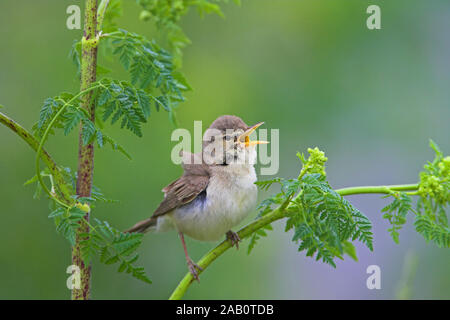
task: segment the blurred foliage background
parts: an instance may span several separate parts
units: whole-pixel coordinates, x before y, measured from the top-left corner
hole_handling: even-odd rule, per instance
[[[294,153],[314,145],[325,151],[329,159],[327,170],[332,187],[406,183],[415,183],[424,163],[435,156],[428,146],[429,137],[437,142],[445,154],[449,154],[450,84],[450,3],[445,0],[424,1],[418,0],[376,1],[382,11],[382,30],[371,31],[366,28],[366,7],[376,2],[361,0],[334,1],[292,0],[243,0],[241,8],[231,3],[222,7],[226,19],[213,15],[200,19],[195,11],[189,13],[181,24],[193,43],[185,51],[183,70],[194,90],[177,110],[179,125],[192,131],[194,120],[202,120],[206,126],[221,114],[238,114],[249,124],[265,121],[265,127],[280,129],[280,177],[296,177],[301,166]],[[250,256],[246,255],[247,240],[239,251],[230,250],[201,275],[201,284],[193,284],[185,298],[272,299],[325,298],[331,299],[450,298],[449,251],[426,243],[409,223],[401,233],[399,246],[392,241],[387,231],[388,223],[381,218],[380,210],[388,202],[376,195],[351,196],[350,200],[374,222],[374,253],[358,246],[359,261],[338,261],[337,269],[305,257],[290,240],[291,235],[283,232],[284,223],[274,223],[275,230],[257,246]],[[70,263],[70,245],[54,230],[45,199],[33,200],[33,188],[22,184],[34,174],[34,152],[5,127],[0,127],[0,196],[1,206],[0,259],[0,299],[65,299],[71,297],[66,285],[66,269]],[[68,54],[73,40],[81,38],[81,31],[66,29],[66,7],[71,4],[84,5],[78,0],[5,1],[0,1],[0,34],[3,44],[0,53],[0,103],[6,107],[1,110],[29,129],[35,121],[44,99],[64,91],[76,92],[80,86]],[[92,213],[122,230],[151,214],[162,198],[161,188],[178,176],[182,170],[170,162],[172,127],[165,112],[153,113],[142,140],[127,132],[107,129],[133,155],[133,162],[107,148],[96,151],[94,182],[111,198],[121,200],[118,205],[102,204]],[[93,299],[166,299],[187,270],[181,245],[176,233],[147,235],[141,248],[141,260],[154,284],[148,285],[116,272],[114,268],[93,263]],[[77,138],[74,132],[68,137],[52,137],[46,146],[58,163],[76,168]],[[119,26],[152,37],[158,37],[151,25],[138,19],[140,10],[133,0],[124,0],[124,17],[119,20]],[[373,263],[381,267],[382,290],[368,290],[366,268]],[[187,240],[191,256],[197,260],[215,244]],[[126,77],[118,65],[105,62],[115,69],[113,76]]]

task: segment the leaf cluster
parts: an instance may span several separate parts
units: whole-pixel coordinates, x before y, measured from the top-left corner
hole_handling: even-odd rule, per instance
[[[450,156],[445,157],[437,145],[431,140],[430,145],[435,153],[435,157],[433,161],[427,163],[424,167],[424,171],[420,173],[420,179],[418,192],[420,197],[417,202],[417,212],[416,219],[414,223],[416,230],[428,241],[432,241],[440,247],[450,247],[450,229],[448,225],[448,218],[447,213],[450,202]]]
[[[372,225],[368,218],[345,199],[333,190],[329,185],[324,176],[318,173],[308,174],[301,178],[299,186],[301,191],[300,196],[293,201],[290,210],[285,230],[294,229],[293,242],[300,242],[298,251],[306,251],[306,255],[310,256],[336,267],[334,258],[338,258],[343,259],[343,254],[346,253],[353,257],[354,248],[351,242],[357,240],[363,243],[372,251],[373,249],[373,242]]]
[[[126,272],[135,278],[147,283],[151,284],[151,280],[147,276],[143,267],[136,266],[135,263],[140,256],[136,252],[142,241],[143,234],[137,233],[123,233],[110,226],[108,222],[95,219],[96,224],[88,233],[79,235],[85,239],[80,241],[81,251],[81,255],[84,262],[88,264],[92,261],[93,257],[98,256],[100,261],[107,265],[118,264],[118,272]]]
[[[100,262],[109,265],[118,263],[118,272],[125,272],[142,281],[148,283],[152,282],[146,275],[143,267],[136,266],[135,263],[138,260],[139,256],[136,252],[142,241],[143,234],[131,233],[123,233],[110,226],[108,222],[95,219],[95,224],[93,225],[86,220],[86,212],[81,209],[80,203],[89,203],[91,208],[95,198],[77,198],[79,204],[68,208],[63,208],[57,205],[55,210],[50,213],[49,218],[53,218],[58,232],[69,241],[73,247],[76,243],[76,238],[78,230],[83,223],[89,225],[89,232],[79,234],[80,239],[80,243],[81,256],[85,264],[90,264],[95,256],[99,257]]]
[[[160,89],[161,93],[170,97],[175,100],[183,101],[182,91],[187,91],[189,87],[180,73],[175,71],[172,54],[157,45],[155,41],[149,41],[144,36],[121,29],[110,35],[111,44],[114,49],[113,54],[118,55],[121,63],[126,70],[130,72],[131,83],[138,86],[143,89],[155,88]]]
[[[137,136],[142,137],[142,124],[146,123],[151,113],[150,107],[151,101],[151,96],[144,91],[133,87],[132,85],[124,81],[105,79],[102,82],[102,87],[98,90],[97,113],[102,113],[101,121],[105,122],[109,119],[111,124],[120,123],[120,127],[128,129]]]
[[[306,255],[329,264],[334,267],[336,266],[334,261],[336,257],[342,259],[345,253],[356,259],[355,249],[351,241],[359,241],[365,244],[369,249],[373,251],[373,236],[369,219],[330,187],[326,180],[324,168],[327,159],[322,151],[317,148],[308,150],[310,155],[307,160],[302,154],[298,154],[303,166],[298,179],[282,179],[278,178],[268,181],[263,181],[257,183],[263,190],[267,190],[274,183],[279,184],[281,189],[279,193],[263,201],[259,207],[261,217],[274,209],[272,205],[278,205],[280,209],[288,211],[285,231],[294,230],[293,242],[299,243],[299,251],[306,251]],[[258,239],[266,233],[261,234],[255,233],[250,240],[249,252],[253,249]]]
[[[64,92],[59,95],[52,98],[45,99],[39,113],[39,117],[38,121],[34,124],[32,129],[34,135],[38,138],[42,137],[49,124],[63,106],[67,104],[71,101],[74,96],[72,93]],[[51,134],[55,134],[54,128],[65,128],[64,131],[69,131],[73,128],[72,123],[67,123],[67,117],[63,114],[57,118],[49,132]],[[87,118],[87,112],[81,110],[75,112],[75,108],[77,110],[80,102],[79,99],[75,99],[66,109],[73,113],[77,113],[77,117],[81,120],[81,118]],[[71,128],[70,130],[66,129],[66,126]]]
[[[71,245],[74,246],[76,242],[76,232],[80,225],[86,213],[79,208],[75,206],[74,207],[68,208],[57,207],[56,209],[49,214],[48,218],[53,218],[55,223],[57,232],[59,233],[70,242]]]
[[[64,93],[55,97],[46,99],[41,109],[38,122],[33,127],[33,132],[36,137],[42,138],[43,134],[51,121],[55,118],[53,125],[49,132],[51,134],[55,134],[55,129],[62,129],[66,136],[76,127],[81,125],[82,129],[82,143],[85,145],[96,142],[101,149],[104,145],[108,144],[115,150],[120,152],[130,159],[132,158],[127,151],[117,142],[103,131],[104,122],[111,117],[111,125],[119,121],[121,128],[126,128],[138,136],[142,137],[142,123],[146,123],[150,114],[151,98],[155,98],[143,91],[144,90],[137,89],[125,81],[121,81],[108,79],[103,79],[92,86],[98,86],[98,89],[94,90],[91,98],[97,100],[97,105],[96,114],[102,115],[96,118],[95,122],[91,120],[87,111],[81,107],[80,102],[81,95],[78,99],[71,99],[75,96],[70,93]],[[59,116],[55,117],[61,108],[70,102]],[[154,102],[155,107],[159,109],[158,103]]]
[[[87,204],[89,208],[95,208],[95,203],[100,201],[105,202],[117,202],[106,197],[99,188],[93,185],[91,197],[84,197],[72,196],[75,201],[73,205],[66,208],[60,206],[52,199],[50,199],[50,206],[52,210],[48,217],[53,219],[58,233],[68,240],[71,245],[75,246],[76,242],[77,232],[84,223],[90,228],[88,233],[82,233],[78,235],[83,239],[80,242],[81,257],[86,264],[90,264],[92,260],[95,256],[99,257],[99,261],[108,265],[118,263],[118,271],[128,273],[138,279],[147,283],[152,283],[146,275],[143,267],[136,266],[135,263],[139,256],[136,252],[142,241],[142,234],[135,234],[123,233],[110,226],[108,222],[95,219],[95,224],[91,225],[86,219],[86,211],[82,210]],[[77,173],[70,170],[70,168],[62,168],[66,182],[75,190],[75,185],[77,177]],[[35,183],[37,184],[36,194],[40,193],[41,188],[36,175],[24,183],[27,185]],[[49,179],[54,190],[53,180],[49,170],[45,169],[41,174]]]
[[[407,221],[406,217],[408,212],[412,210],[412,200],[410,196],[403,192],[393,192],[386,197],[390,197],[391,196],[395,198],[392,202],[382,209],[383,214],[383,218],[387,219],[392,226],[388,230],[394,242],[399,243],[399,231],[406,222]]]
[[[450,156],[445,157],[437,145],[431,140],[430,145],[435,153],[435,157],[433,161],[426,164],[423,171],[419,175],[420,180],[418,191],[419,198],[415,210],[412,207],[412,197],[404,192],[391,192],[390,196],[394,197],[393,202],[386,206],[381,212],[385,212],[383,216],[390,222],[391,226],[388,230],[396,243],[399,243],[399,235],[398,231],[406,223],[406,219],[408,212],[412,212],[415,216],[414,224],[416,231],[422,235],[428,241],[432,241],[439,247],[450,247],[450,230],[448,226],[447,208],[450,202]]]

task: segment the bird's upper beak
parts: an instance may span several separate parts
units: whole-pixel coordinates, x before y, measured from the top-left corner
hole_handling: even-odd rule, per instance
[[[249,139],[250,134],[263,124],[264,124],[264,122],[260,122],[253,126],[252,126],[249,128],[242,134],[238,137],[238,141],[245,144],[245,147],[247,147],[259,144],[267,144],[270,142],[266,141],[261,141],[255,140],[257,141],[250,141],[250,137]]]

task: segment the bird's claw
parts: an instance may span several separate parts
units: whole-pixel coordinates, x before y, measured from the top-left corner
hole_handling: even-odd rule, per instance
[[[241,240],[238,234],[230,230],[226,233],[226,237],[229,241],[230,240],[232,246],[236,246],[237,249],[239,249],[239,243]]]
[[[193,278],[199,282],[199,271],[203,271],[203,268],[202,268],[190,259],[188,259],[187,262],[188,267],[189,271],[193,277]]]

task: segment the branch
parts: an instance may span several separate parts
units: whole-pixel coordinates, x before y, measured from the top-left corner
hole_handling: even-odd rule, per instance
[[[418,190],[418,184],[406,184],[404,185],[379,186],[373,186],[353,187],[343,188],[336,191],[342,196],[358,194],[387,194],[393,191],[414,191]]]
[[[357,187],[353,187],[338,189],[335,191],[342,196],[361,194],[389,194],[396,191],[414,191],[418,189],[418,184],[408,184],[404,185],[377,186]],[[246,238],[261,228],[273,222],[281,219],[287,217],[287,212],[289,211],[290,205],[286,206],[282,204],[282,205],[239,230],[238,234],[241,239]],[[227,250],[231,247],[230,241],[225,240],[200,259],[197,264],[204,270],[199,273],[204,271],[207,267]],[[191,284],[195,280],[189,272],[188,272],[175,289],[169,299],[172,300],[178,300],[182,298]],[[300,194],[295,197],[298,198]]]
[[[52,176],[58,193],[56,196],[62,201],[67,202],[71,201],[71,186],[68,185],[60,171],[58,167],[50,155],[41,147],[41,151],[39,153],[39,157],[46,165],[49,169]],[[32,134],[19,124],[4,114],[0,112],[0,122],[9,128],[26,142],[34,151],[38,151],[39,147],[39,142]],[[52,197],[56,197],[53,194]]]

